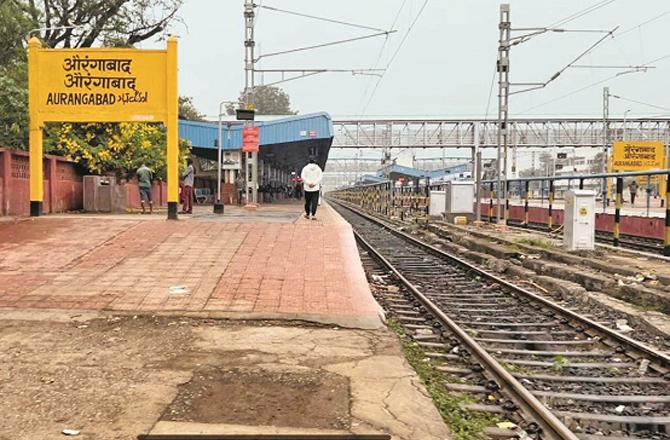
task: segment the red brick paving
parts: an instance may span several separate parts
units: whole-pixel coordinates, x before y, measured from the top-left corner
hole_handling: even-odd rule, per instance
[[[144,311],[231,312],[271,315],[284,314],[375,317],[378,309],[369,291],[349,226],[329,207],[321,206],[318,222],[301,218],[291,224],[260,221],[262,210],[253,214],[254,221],[247,223],[225,223],[207,219],[170,222],[131,217],[127,220],[67,218],[43,218],[0,227],[0,307]],[[301,207],[294,205],[273,208],[297,213]],[[186,294],[170,293],[170,287],[184,286]]]

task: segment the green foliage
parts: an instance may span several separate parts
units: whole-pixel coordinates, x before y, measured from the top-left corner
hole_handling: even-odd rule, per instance
[[[552,364],[552,369],[557,372],[562,372],[569,363],[568,359],[563,356],[556,356]]]
[[[28,143],[28,115],[27,111],[28,103],[27,80],[27,64],[21,60],[17,60],[5,65],[0,66],[0,146],[19,149],[27,149]]]
[[[457,394],[447,390],[445,385],[449,382],[446,375],[435,369],[436,363],[428,359],[425,352],[418,344],[407,337],[401,325],[396,320],[389,320],[388,325],[392,330],[400,336],[406,358],[423,381],[438,410],[453,434],[456,440],[470,440],[487,438],[482,432],[486,427],[493,426],[500,420],[497,416],[485,413],[480,413],[466,410],[462,407],[474,401],[470,396]]]
[[[287,93],[279,87],[269,86],[259,86],[254,88],[253,96],[253,100],[257,114],[262,115],[294,115],[299,112],[291,110],[290,99]],[[244,94],[242,94],[240,98],[240,102],[244,102]]]
[[[27,77],[26,54],[23,42],[32,25],[19,6],[12,1],[0,1],[0,139],[0,146],[15,148],[26,148],[28,135],[27,97]]]
[[[130,178],[143,162],[155,171],[156,177],[166,179],[166,132],[158,124],[130,123],[113,124],[91,123],[89,124],[54,124],[48,127],[45,138],[45,152],[62,155],[74,160],[90,173],[95,174],[115,173],[119,177]],[[182,165],[190,152],[190,146],[183,140],[180,144],[180,161]]]
[[[46,46],[72,48],[100,45],[110,47],[130,47],[138,43],[163,34],[179,19],[177,13],[184,0],[43,0],[39,2],[32,0],[10,0],[22,8],[26,17],[34,23],[34,28],[49,28],[60,27],[60,29],[45,30],[40,36]],[[68,29],[63,29],[67,26],[72,26]]]
[[[0,66],[7,66],[8,63],[19,61],[25,61],[26,53],[23,44],[26,36],[32,27],[32,21],[25,15],[23,11],[14,1],[0,0],[0,43]]]
[[[191,97],[179,96],[179,107],[178,112],[180,120],[181,119],[193,121],[203,121],[205,115],[201,114],[196,108],[193,102],[193,98]]]

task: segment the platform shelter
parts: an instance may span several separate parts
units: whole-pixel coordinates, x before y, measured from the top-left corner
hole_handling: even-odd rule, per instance
[[[259,184],[270,182],[291,185],[292,173],[299,174],[303,166],[307,164],[310,156],[314,156],[319,164],[324,170],[334,135],[331,116],[326,113],[310,114],[263,121],[256,121],[255,125],[260,127],[259,176]],[[242,167],[242,131],[243,125],[242,121],[227,120],[222,122],[221,129],[224,194],[224,201],[228,200],[227,194],[231,191],[236,178]],[[202,122],[179,120],[179,138],[189,141],[195,156],[216,162],[218,154],[219,129],[218,122]],[[212,180],[216,182],[216,171],[214,167],[208,171]]]

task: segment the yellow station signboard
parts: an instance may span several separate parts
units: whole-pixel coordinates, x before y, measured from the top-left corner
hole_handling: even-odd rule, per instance
[[[612,169],[616,171],[644,171],[656,169],[665,169],[665,146],[663,142],[655,141],[617,141],[613,145]]]
[[[43,127],[45,122],[163,122],[167,130],[167,158],[168,218],[177,218],[178,188],[178,108],[177,41],[175,37],[169,37],[166,50],[147,50],[107,48],[69,49],[55,49],[43,48],[39,40],[32,37],[28,45],[29,83],[30,157],[30,209],[33,216],[41,215],[43,200]]]
[[[37,59],[38,85],[37,89],[38,111],[43,121],[86,121],[109,122],[142,121],[163,121],[167,118],[166,51],[140,51],[132,49],[59,50],[41,49]]]
[[[645,171],[658,170],[666,168],[666,163],[665,144],[660,141],[637,141],[617,141],[613,143],[612,154],[610,161],[610,169],[614,172],[622,172]],[[644,188],[649,182],[653,185],[658,185],[659,195],[664,198],[666,194],[666,176],[655,175],[650,178],[642,176],[636,178],[639,185]],[[608,191],[611,195],[611,183],[608,179]]]

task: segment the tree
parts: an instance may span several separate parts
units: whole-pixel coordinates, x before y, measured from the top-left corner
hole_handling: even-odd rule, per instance
[[[134,123],[106,124],[100,123],[78,124],[63,123],[55,125],[46,131],[45,144],[45,152],[62,155],[80,164],[84,169],[93,174],[116,173],[118,177],[128,178],[133,176],[136,169],[144,163],[155,171],[157,177],[165,179],[166,175],[166,134],[159,124]],[[190,153],[190,146],[185,141],[180,141],[180,161],[182,165]]]
[[[193,103],[193,98],[191,97],[179,96],[179,109],[178,111],[180,120],[181,119],[193,121],[204,121],[204,115],[198,111]]]
[[[34,24],[36,28],[46,28],[40,36],[46,46],[71,48],[90,47],[97,43],[109,47],[118,46],[129,47],[167,31],[170,25],[179,20],[177,13],[184,0],[42,0],[39,6],[35,0],[9,0],[21,8]]]
[[[28,118],[27,107],[28,103],[27,80],[27,64],[23,61],[14,61],[7,65],[0,66],[0,146],[21,149],[25,149],[28,144]]]
[[[603,164],[604,152],[600,151],[595,156],[591,162],[590,160],[589,167],[589,173],[592,174],[598,174],[603,172]]]
[[[262,115],[296,115],[298,111],[292,111],[290,105],[290,99],[287,93],[280,88],[272,86],[258,86],[254,88],[253,95],[253,100],[257,114]],[[245,102],[243,91],[240,98],[240,102]]]
[[[26,17],[20,7],[10,1],[0,0],[0,62],[0,146],[15,148],[26,148],[28,136],[27,95],[27,77],[26,54],[23,44],[25,36],[31,28],[32,24]]]

